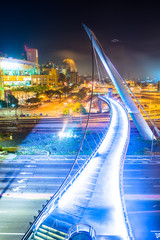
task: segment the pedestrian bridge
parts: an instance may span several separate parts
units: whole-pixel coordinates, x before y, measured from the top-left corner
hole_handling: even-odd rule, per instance
[[[61,187],[45,206],[26,233],[22,239],[39,239],[37,240],[48,239],[52,240],[57,239],[105,239],[114,239],[121,240],[134,239],[132,233],[128,220],[123,194],[123,185],[122,181],[123,175],[123,165],[128,145],[130,132],[129,119],[126,109],[119,103],[112,99],[105,97],[98,97],[109,105],[111,114],[109,126],[105,135],[94,152],[77,171],[72,177],[69,176]],[[86,234],[85,237],[80,234]]]

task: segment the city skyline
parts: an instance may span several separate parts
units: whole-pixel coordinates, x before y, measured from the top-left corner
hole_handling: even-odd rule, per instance
[[[0,208],[1,217],[0,228],[0,240],[41,240],[45,239],[60,240],[91,239],[96,240],[108,239],[153,240],[160,238],[160,106],[160,37],[159,28],[160,24],[159,7],[158,3],[115,2],[101,1],[88,3],[67,1],[56,1],[2,2],[0,18],[1,27],[0,50],[0,168],[1,173]],[[95,59],[94,64],[99,67],[93,67],[93,52],[97,53],[100,61]]]
[[[90,42],[83,28],[82,23],[84,23],[93,30],[100,41],[105,51],[122,74],[129,75],[133,73],[140,75],[146,74],[159,76],[160,54],[159,45],[160,47],[160,36],[159,31],[160,19],[158,13],[158,5],[147,3],[143,4],[129,3],[103,3],[99,2],[98,4],[94,3],[91,5],[88,3],[75,4],[74,2],[54,3],[53,7],[49,4],[43,5],[27,2],[27,5],[12,3],[8,5],[3,2],[2,7],[7,10],[1,13],[1,33],[3,37],[0,40],[0,51],[14,57],[19,58],[23,52],[23,47],[25,44],[32,48],[37,48],[39,52],[40,65],[50,60],[59,64],[64,58],[71,58],[75,60],[80,74],[87,74],[91,73],[91,49]]]

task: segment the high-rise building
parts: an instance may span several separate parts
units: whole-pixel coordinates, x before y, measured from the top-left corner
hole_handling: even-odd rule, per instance
[[[30,62],[32,62],[36,64],[37,67],[38,65],[38,50],[37,49],[29,48],[25,45],[25,47],[24,45],[25,49],[26,55],[25,53],[26,57],[26,60]]]
[[[58,85],[58,79],[59,75],[57,71],[57,70],[52,68],[47,71],[45,71],[41,74],[37,75],[32,75],[31,78],[31,86],[39,86],[37,85],[43,86],[47,86],[52,87]]]
[[[4,86],[1,86],[4,82],[5,85],[13,86],[20,85],[18,86],[25,85],[31,85],[31,75],[39,74],[39,67],[37,67],[35,63],[23,60],[17,59],[0,57],[0,88]]]
[[[71,84],[78,83],[78,74],[76,65],[74,61],[75,60],[69,59],[64,59],[63,62],[63,67],[61,68],[61,72],[66,76],[66,80],[68,85]]]

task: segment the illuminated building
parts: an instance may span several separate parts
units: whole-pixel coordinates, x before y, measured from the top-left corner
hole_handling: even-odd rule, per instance
[[[10,58],[5,58],[1,57],[1,68],[4,76],[5,75],[20,76],[31,75],[39,72],[38,71],[38,70],[35,64],[35,63],[23,60],[16,59]]]
[[[38,50],[37,49],[29,48],[25,45],[24,48],[25,46],[26,56],[26,60],[33,63],[37,66],[38,66]]]
[[[60,73],[63,73],[65,76],[67,84],[73,83],[77,83],[77,69],[75,64],[73,60],[71,59],[65,59],[63,62],[64,65],[63,68],[58,67],[57,65],[51,62],[48,63],[40,67],[38,64],[38,50],[36,49],[27,48],[25,45],[25,53],[24,60],[17,59],[4,57],[4,55],[0,57],[0,68],[1,72],[0,79],[0,87],[1,99],[4,99],[4,86],[6,87],[21,86],[39,86],[37,85],[46,86],[44,85],[51,87],[57,85],[58,85],[58,81],[59,79]]]
[[[158,89],[156,90],[160,91],[160,81],[158,81]]]
[[[59,74],[58,74],[57,70],[52,68],[53,69],[51,69],[44,71],[43,70],[43,74],[37,75],[32,75],[31,78],[31,86],[37,86],[39,85],[44,86],[48,86],[50,87],[58,84],[58,78]]]
[[[39,72],[39,68],[36,64],[36,63],[29,61],[17,59],[12,58],[0,57],[0,61],[1,65],[0,64],[1,74],[1,86],[2,84],[2,75],[3,77],[3,82],[5,86],[25,86],[23,85],[31,86],[31,75],[40,73]]]
[[[40,74],[38,75],[32,75],[31,78],[31,84],[33,87],[36,86],[40,85],[42,86],[46,86],[44,85],[51,87],[57,85],[58,85],[59,73],[59,67],[57,67],[57,65],[52,62],[48,62],[48,63],[41,66],[40,67]]]
[[[78,83],[78,74],[76,65],[74,61],[75,60],[69,59],[64,59],[63,62],[63,67],[61,68],[61,72],[66,76],[66,80],[68,85],[71,84]]]
[[[31,86],[31,76],[27,76],[26,74],[26,76],[22,75],[24,76],[12,75],[4,75],[3,78],[5,86]]]
[[[30,49],[25,46],[25,53],[26,55],[25,60],[18,59],[12,58],[7,58],[4,54],[2,55],[1,53],[0,62],[0,67],[1,75],[0,87],[2,87],[1,85],[10,86],[25,86],[23,85],[31,86],[31,75],[39,74],[40,72],[38,64],[38,50],[36,49]]]

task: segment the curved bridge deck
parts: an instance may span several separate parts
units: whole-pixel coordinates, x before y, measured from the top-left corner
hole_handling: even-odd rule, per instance
[[[78,223],[84,223],[92,226],[96,231],[97,239],[129,239],[129,234],[125,218],[125,213],[123,203],[123,192],[121,192],[121,182],[123,162],[128,144],[129,134],[129,122],[127,113],[121,105],[112,99],[101,98],[99,98],[109,104],[111,109],[111,121],[106,135],[96,153],[73,183],[63,195],[59,199],[56,205],[52,206],[47,217],[43,217],[42,223],[39,229],[35,234],[34,239],[53,239],[51,238],[44,238],[44,231],[46,231],[46,235],[51,237],[51,232],[55,229],[67,233],[70,227]]]

